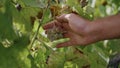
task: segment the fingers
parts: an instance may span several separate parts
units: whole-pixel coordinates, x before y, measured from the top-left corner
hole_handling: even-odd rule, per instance
[[[69,21],[67,20],[69,19],[65,18],[67,14],[64,14],[58,17],[55,17],[57,18],[55,19],[61,23],[67,23]]]
[[[56,26],[61,26],[61,22],[60,24],[59,22],[55,20],[53,21],[52,21],[44,25],[43,28],[44,30],[53,28],[54,26],[58,27]]]
[[[67,42],[61,43],[56,46],[58,48],[70,46],[76,46],[80,45],[74,42],[69,41]]]
[[[67,42],[61,43],[56,46],[58,48],[69,46],[73,46],[72,45],[77,43],[74,43],[71,41],[72,39],[69,31],[67,32],[64,34],[63,33],[64,38],[69,38],[71,39]]]
[[[71,29],[68,23],[63,23],[62,25],[62,29],[66,30],[67,31],[71,31]]]
[[[53,27],[54,25],[59,26],[63,23],[68,23],[70,19],[71,21],[72,17],[73,19],[75,15],[76,17],[76,15],[72,13],[70,14],[64,14],[58,17],[55,18],[57,19],[53,21],[49,23],[48,23],[42,27],[44,28],[42,29],[48,29]]]
[[[70,19],[74,18],[74,16],[78,16],[76,14],[72,13],[68,14],[64,14],[58,17],[56,17],[56,20],[62,23],[68,23]]]
[[[56,47],[59,48],[69,46],[73,46],[70,44],[72,43],[68,41],[68,42],[58,44]]]
[[[42,29],[49,29],[53,27],[54,25],[57,26],[61,26],[62,23],[68,23],[69,19],[72,18],[73,14],[73,13],[69,14],[64,14],[58,17],[55,18],[57,19],[49,23],[48,23],[42,27],[44,28]],[[74,15],[75,15],[75,14],[74,13]]]
[[[44,30],[52,28],[55,24],[55,21],[51,21],[53,22],[48,23],[43,26],[43,29],[46,29]]]

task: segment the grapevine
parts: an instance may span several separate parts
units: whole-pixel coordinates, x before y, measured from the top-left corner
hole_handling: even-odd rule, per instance
[[[1,54],[0,59],[1,60],[0,64],[0,68],[51,68],[108,68],[106,67],[111,68],[111,67],[115,68],[119,68],[119,57],[120,49],[120,44],[119,39],[102,41],[92,44],[88,46],[72,46],[60,48],[56,48],[57,44],[69,41],[69,38],[64,38],[63,34],[67,31],[63,31],[62,28],[55,24],[54,24],[52,28],[48,29],[47,31],[43,29],[43,26],[48,23],[54,21],[56,21],[56,18],[61,15],[64,14],[74,13],[86,19],[91,21],[96,19],[99,18],[119,13],[119,8],[120,5],[119,0],[72,0],[0,0],[0,56]],[[112,59],[111,55],[112,56],[114,57]]]

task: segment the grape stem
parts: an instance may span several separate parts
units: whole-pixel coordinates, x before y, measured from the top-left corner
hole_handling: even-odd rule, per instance
[[[43,22],[43,18],[45,17],[45,13],[46,13],[48,8],[50,4],[50,0],[48,0],[47,6],[46,7],[44,11],[43,10],[43,15],[41,19],[40,21],[39,19],[39,24],[37,30],[32,39],[32,42],[30,43],[30,47],[31,49],[34,43],[37,38],[39,31],[40,28]]]
[[[38,38],[37,37],[37,41],[38,41],[42,43],[43,43],[46,48],[47,49],[53,51],[55,51],[51,48],[53,47],[47,46],[47,45],[44,41]]]

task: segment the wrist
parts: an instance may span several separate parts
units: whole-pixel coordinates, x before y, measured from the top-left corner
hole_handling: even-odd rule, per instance
[[[103,34],[103,29],[100,23],[97,22],[97,23],[93,21],[91,22],[86,26],[85,31],[86,32],[85,35],[89,42],[90,43],[96,42],[104,39],[102,37],[101,35]]]

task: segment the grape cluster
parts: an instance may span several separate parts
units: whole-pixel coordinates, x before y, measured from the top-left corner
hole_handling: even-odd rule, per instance
[[[57,40],[63,38],[63,32],[59,29],[61,28],[55,26],[52,28],[47,30],[47,36],[49,40],[50,38],[50,42],[51,41]]]

